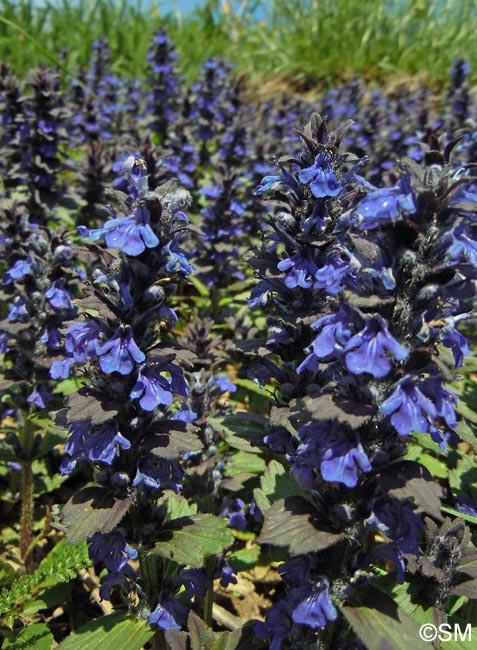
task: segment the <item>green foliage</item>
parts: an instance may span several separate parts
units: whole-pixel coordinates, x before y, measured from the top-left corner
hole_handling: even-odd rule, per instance
[[[143,646],[156,632],[143,620],[136,618],[125,612],[120,612],[101,617],[92,621],[75,631],[58,646],[58,650],[114,650],[119,648],[126,648],[130,650],[140,650]]]
[[[0,593],[0,614],[8,623],[12,622],[14,617],[20,614],[25,603],[30,600],[35,592],[40,592],[60,583],[67,582],[75,577],[80,569],[90,566],[91,562],[88,555],[86,542],[80,542],[76,544],[70,544],[64,539],[59,542],[43,560],[32,575],[24,575],[14,581],[10,589],[4,588]]]
[[[390,74],[419,74],[442,85],[454,58],[460,57],[475,60],[477,52],[473,29],[477,15],[475,0],[390,0],[379,2],[367,0],[261,0],[233,3],[227,12],[217,0],[210,0],[186,16],[177,11],[168,13],[153,3],[148,10],[139,2],[104,0],[48,1],[40,4],[30,0],[0,0],[1,13],[0,32],[0,58],[10,61],[18,72],[24,72],[32,66],[56,60],[62,68],[73,74],[88,62],[92,41],[103,35],[108,38],[115,73],[141,77],[145,75],[145,59],[152,35],[161,25],[166,27],[177,45],[183,73],[189,80],[194,79],[202,62],[218,54],[234,61],[239,70],[256,75],[259,82],[273,74],[306,88],[314,84],[328,83],[337,78],[349,78],[358,74],[381,79]],[[62,49],[65,57],[58,61]]]
[[[2,647],[4,650],[50,650],[54,642],[53,636],[46,625],[41,623],[37,623],[24,628],[13,638],[6,638]]]
[[[159,541],[152,550],[163,558],[172,559],[180,564],[184,564],[194,567],[200,567],[207,556],[222,552],[233,543],[233,537],[228,525],[228,521],[210,514],[198,514],[174,519],[162,529],[159,535]]]

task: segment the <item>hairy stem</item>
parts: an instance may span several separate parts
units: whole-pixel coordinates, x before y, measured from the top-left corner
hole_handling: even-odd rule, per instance
[[[21,478],[21,490],[22,498],[21,513],[20,536],[20,555],[25,565],[27,572],[32,549],[30,547],[32,533],[33,515],[33,480],[32,465],[31,461],[25,461],[22,463]]]

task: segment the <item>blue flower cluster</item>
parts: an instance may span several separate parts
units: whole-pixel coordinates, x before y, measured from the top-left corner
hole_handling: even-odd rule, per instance
[[[263,178],[255,193],[269,192],[277,200],[261,249],[250,259],[260,278],[248,304],[271,312],[268,341],[256,344],[267,347],[271,355],[260,359],[250,375],[261,383],[276,383],[277,405],[290,420],[291,428],[272,422],[265,440],[272,450],[286,455],[292,477],[308,492],[315,527],[322,535],[353,530],[350,550],[336,567],[327,566],[327,546],[292,560],[300,565],[300,578],[294,584],[287,563],[279,570],[290,587],[285,598],[272,607],[265,622],[257,625],[257,633],[278,650],[286,637],[296,640],[336,619],[338,605],[353,594],[350,587],[357,565],[365,572],[384,559],[395,565],[397,582],[405,581],[406,557],[419,554],[423,525],[417,509],[426,510],[426,504],[389,494],[393,474],[399,465],[403,483],[412,478],[412,463],[397,465],[410,435],[428,434],[443,449],[457,440],[456,396],[446,385],[470,348],[455,325],[467,316],[476,292],[475,220],[477,213],[477,198],[472,194],[473,178],[464,170],[455,171],[448,159],[451,147],[442,152],[436,139],[432,140],[421,167],[409,160],[393,186],[377,188],[362,178],[348,163],[349,156],[340,152],[339,145],[350,123],[331,133],[319,116],[314,115],[302,134],[304,149],[290,160],[290,172],[281,158],[281,174]],[[274,507],[263,512],[265,531],[279,523]],[[440,345],[451,349],[453,364],[440,353]],[[385,541],[369,545],[369,537],[379,532]],[[466,192],[465,213],[459,206],[458,195]]]
[[[180,282],[193,270],[180,243],[187,230],[188,219],[180,210],[170,208],[179,205],[172,194],[149,193],[146,164],[134,154],[125,159],[123,174],[132,186],[133,195],[129,215],[119,217],[111,207],[111,219],[99,228],[78,227],[80,234],[94,243],[103,239],[109,250],[103,248],[102,259],[91,271],[92,289],[80,300],[81,314],[66,329],[64,335],[66,356],[52,364],[51,377],[67,377],[74,367],[82,367],[87,379],[80,391],[69,396],[67,420],[69,436],[60,472],[69,475],[79,463],[90,462],[97,468],[96,481],[103,486],[101,494],[114,493],[118,504],[125,503],[123,516],[131,506],[130,494],[136,494],[133,510],[140,509],[144,520],[157,518],[155,501],[164,490],[180,491],[184,472],[179,462],[179,453],[167,450],[172,441],[172,432],[192,422],[196,416],[188,405],[189,389],[184,377],[180,346],[171,345],[159,329],[178,320],[175,312],[167,304],[169,280]],[[140,540],[141,532],[132,526],[137,514],[122,520],[121,527],[91,529],[89,552],[94,562],[102,562],[110,572],[101,589],[101,596],[107,599],[113,585],[135,585],[137,575],[128,562],[137,558],[137,551],[127,544],[130,539]],[[178,618],[182,622],[188,610],[173,597],[181,583],[178,578],[170,587],[153,596],[157,605],[150,621],[171,630],[177,628],[174,606],[184,610]],[[57,292],[50,300],[61,301]],[[194,447],[194,434],[190,432],[191,443]],[[22,267],[13,273],[28,271]]]

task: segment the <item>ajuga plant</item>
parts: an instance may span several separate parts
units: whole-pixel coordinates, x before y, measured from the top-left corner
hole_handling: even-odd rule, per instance
[[[188,205],[188,195],[174,189],[174,182],[149,191],[145,162],[132,155],[125,160],[123,174],[134,189],[134,198],[117,191],[114,196],[118,212],[110,206],[111,218],[99,229],[77,228],[99,255],[99,261],[92,267],[84,298],[79,301],[81,315],[65,331],[66,358],[54,366],[54,372],[66,376],[74,366],[81,370],[85,385],[68,399],[66,413],[58,413],[59,420],[66,419],[69,435],[60,472],[70,474],[78,464],[93,464],[96,487],[83,487],[64,507],[61,518],[70,540],[88,538],[91,559],[109,571],[100,588],[101,597],[129,604],[139,615],[164,630],[177,630],[185,621],[193,598],[201,600],[212,589],[211,577],[202,566],[205,557],[225,548],[232,541],[222,518],[195,514],[198,510],[176,495],[180,491],[184,472],[180,460],[182,453],[200,451],[202,444],[191,422],[197,417],[190,407],[190,392],[182,370],[195,356],[176,342],[169,329],[178,319],[168,302],[193,269],[180,245],[188,227],[188,219],[182,210]],[[104,240],[105,249],[92,243]]]
[[[209,162],[211,153],[207,145],[208,141],[212,139],[218,134],[223,133],[224,129],[232,120],[237,111],[237,94],[240,84],[230,78],[231,65],[219,59],[210,59],[204,63],[197,82],[193,85],[191,95],[188,100],[190,104],[189,120],[194,125],[192,131],[195,137],[201,142],[200,157],[200,163],[205,164]]]
[[[21,151],[19,147],[20,135],[24,127],[24,116],[23,105],[25,99],[23,85],[19,83],[6,63],[2,63],[0,70],[0,141],[2,152],[1,170],[3,183],[2,194],[8,195],[17,188],[21,181],[18,171],[19,164],[21,160]]]
[[[58,181],[59,172],[65,167],[62,158],[66,153],[61,151],[61,146],[64,141],[64,121],[66,117],[66,111],[59,87],[59,76],[42,69],[31,71],[29,83],[32,91],[25,100],[24,105],[25,120],[20,133],[20,147],[22,154],[20,164],[20,173],[23,177],[28,193],[26,204],[33,222],[41,224],[46,223],[51,216],[51,209],[56,206],[61,196],[61,192]]]
[[[348,647],[356,635],[369,650],[400,646],[401,638],[418,639],[418,627],[386,593],[402,586],[400,594],[426,592],[416,600],[437,616],[445,616],[461,594],[476,598],[470,533],[464,522],[444,521],[440,510],[443,489],[419,462],[406,457],[407,444],[414,438],[443,451],[457,442],[459,429],[455,393],[448,387],[469,348],[466,340],[455,326],[468,316],[475,296],[477,196],[466,169],[455,171],[448,162],[454,141],[442,151],[436,136],[431,137],[422,166],[409,159],[400,162],[398,182],[393,187],[375,188],[357,174],[360,163],[339,149],[348,123],[331,132],[316,113],[302,133],[303,149],[296,155],[279,159],[280,174],[265,177],[255,192],[268,194],[276,201],[261,247],[250,260],[260,279],[248,304],[268,312],[268,339],[245,343],[260,355],[252,376],[272,387],[275,401],[265,442],[277,455],[255,497],[265,519],[258,542],[288,547],[291,558],[278,568],[287,590],[255,630],[271,649],[317,647],[332,650]]]
[[[147,56],[149,71],[147,82],[150,89],[147,99],[151,122],[148,127],[156,134],[161,144],[165,144],[169,130],[169,124],[175,122],[178,116],[181,81],[175,69],[175,64],[178,58],[173,45],[170,41],[165,30],[161,30],[154,36],[154,44]]]
[[[59,356],[62,347],[60,330],[64,322],[75,317],[76,309],[73,303],[73,294],[79,273],[74,260],[71,243],[65,234],[32,224],[25,206],[11,202],[2,209],[0,227],[0,258],[4,266],[1,293],[8,310],[0,322],[0,352],[2,356],[0,393],[2,405],[2,431],[6,432],[4,454],[13,464],[12,469],[21,470],[22,506],[20,537],[20,554],[27,567],[31,556],[31,540],[33,508],[33,484],[32,461],[50,450],[49,443],[39,431],[38,417],[46,417],[46,408],[54,408],[55,400],[53,393],[58,376],[50,378],[49,371],[53,359]]]

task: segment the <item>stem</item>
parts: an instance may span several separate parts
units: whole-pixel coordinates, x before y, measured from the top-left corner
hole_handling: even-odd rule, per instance
[[[166,641],[164,633],[161,629],[154,636],[151,640],[153,648],[153,650],[169,650],[169,646]]]
[[[208,627],[212,627],[213,615],[214,592],[213,586],[212,588],[208,589],[204,598],[204,622]]]
[[[26,570],[28,571],[32,548],[30,548],[33,518],[33,480],[32,465],[31,461],[23,461],[21,473],[22,500],[21,511],[20,538],[20,555],[25,565]]]
[[[157,561],[157,556],[151,553],[146,549],[139,549],[139,560],[142,579],[144,583],[146,595],[151,602],[156,600],[159,592],[158,568]]]
[[[215,558],[208,558],[206,565],[207,574],[211,577],[212,586],[208,589],[204,598],[203,603],[204,617],[204,621],[207,626],[212,627],[213,619],[214,590],[213,585],[212,577],[215,564]]]

